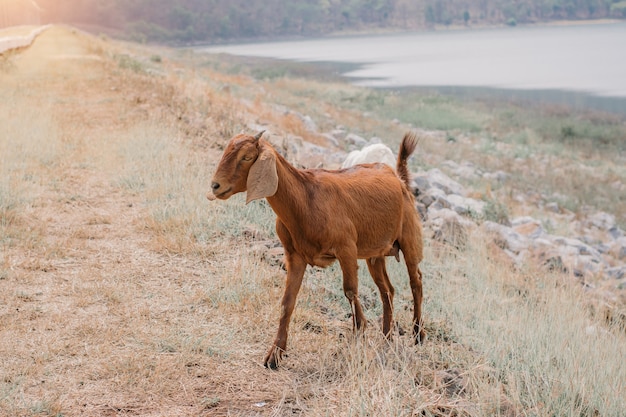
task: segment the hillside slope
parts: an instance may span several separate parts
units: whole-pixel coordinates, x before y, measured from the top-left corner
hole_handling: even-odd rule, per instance
[[[411,327],[410,294],[402,266],[388,262],[396,292],[397,334],[387,343],[378,328],[381,306],[373,282],[361,265],[361,296],[370,325],[364,337],[354,337],[338,268],[308,270],[293,320],[287,358],[278,372],[264,369],[261,361],[275,331],[284,278],[273,228],[273,213],[263,201],[245,206],[242,197],[211,204],[203,197],[226,140],[243,129],[267,128],[278,138],[296,134],[312,144],[327,144],[327,138],[306,128],[299,106],[305,106],[321,128],[339,125],[372,133],[382,130],[397,141],[409,126],[389,120],[384,122],[356,109],[336,107],[329,101],[312,102],[315,90],[375,99],[375,94],[347,86],[284,78],[266,84],[248,76],[210,69],[218,66],[188,52],[144,47],[90,36],[71,28],[55,26],[42,33],[29,48],[0,56],[0,322],[0,415],[179,416],[218,415],[422,415],[430,416],[619,415],[626,407],[626,335],[616,307],[589,300],[588,292],[566,275],[529,263],[517,268],[479,234],[470,234],[466,245],[460,248],[426,237],[424,316],[429,339],[418,347],[401,330]],[[435,135],[421,144],[416,164],[432,164],[451,155],[436,153],[448,139]]]

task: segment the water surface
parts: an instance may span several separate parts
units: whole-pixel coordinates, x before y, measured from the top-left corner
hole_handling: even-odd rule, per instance
[[[626,22],[599,24],[583,24],[560,26],[540,26],[471,30],[458,30],[367,36],[341,37],[292,41],[202,47],[201,51],[247,56],[264,57],[307,62],[337,62],[358,64],[357,69],[344,73],[357,84],[374,87],[473,87],[521,90],[558,90],[604,97],[626,99]]]

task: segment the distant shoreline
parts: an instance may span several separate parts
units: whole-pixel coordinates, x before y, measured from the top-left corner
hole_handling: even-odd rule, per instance
[[[284,42],[317,39],[326,39],[350,37],[359,37],[385,35],[443,32],[467,30],[477,30],[536,27],[567,26],[602,25],[614,24],[626,22],[626,19],[592,19],[588,20],[560,20],[546,21],[531,23],[519,23],[514,26],[503,24],[449,25],[451,26],[439,25],[435,25],[429,28],[402,29],[400,30],[389,28],[372,29],[360,31],[340,31],[312,36],[283,36],[267,37],[245,38],[222,40],[196,42],[185,45],[179,45],[180,48],[196,48],[216,46],[225,46],[239,44],[252,44],[261,43]]]

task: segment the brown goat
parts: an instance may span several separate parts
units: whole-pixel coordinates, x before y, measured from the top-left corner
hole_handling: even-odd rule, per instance
[[[399,152],[396,171],[382,163],[365,164],[339,170],[309,169],[299,170],[286,161],[269,143],[261,138],[262,132],[254,136],[241,134],[230,139],[213,178],[211,190],[207,194],[208,199],[227,199],[236,193],[247,191],[247,203],[265,197],[276,214],[276,230],[284,248],[287,276],[278,331],[273,344],[265,358],[265,366],[273,369],[277,367],[286,348],[289,323],[307,265],[326,267],[338,259],[342,270],[344,293],[352,307],[354,329],[364,329],[366,322],[358,296],[357,259],[365,259],[370,273],[380,292],[383,306],[383,331],[386,336],[391,336],[394,290],[386,271],[385,256],[397,255],[401,249],[407,266],[414,303],[413,331],[418,344],[424,337],[421,314],[422,292],[422,278],[419,266],[423,256],[421,223],[414,205],[414,198],[409,189],[409,173],[406,161],[418,145],[414,133],[405,134]]]

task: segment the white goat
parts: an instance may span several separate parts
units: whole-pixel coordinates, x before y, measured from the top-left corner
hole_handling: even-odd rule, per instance
[[[381,162],[386,164],[395,169],[396,159],[390,148],[383,144],[379,143],[364,147],[361,151],[356,150],[349,153],[342,165],[341,168],[347,168],[356,165],[361,164]]]

